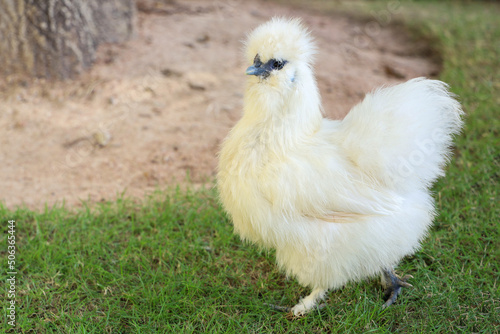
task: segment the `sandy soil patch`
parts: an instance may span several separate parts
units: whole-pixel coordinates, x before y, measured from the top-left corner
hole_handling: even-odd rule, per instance
[[[241,115],[242,94],[245,81],[242,45],[246,33],[274,15],[302,17],[316,38],[319,49],[315,66],[326,116],[339,119],[369,91],[381,85],[393,84],[418,76],[431,76],[437,73],[438,66],[425,56],[425,46],[417,45],[394,26],[358,21],[348,17],[314,14],[266,2],[229,1],[190,1],[175,3],[139,13],[137,37],[122,45],[108,45],[100,47],[97,62],[89,73],[75,80],[53,83],[42,80],[22,81],[6,78],[0,80],[0,150],[2,183],[0,198],[8,207],[23,205],[36,209],[64,201],[69,206],[81,206],[81,200],[99,201],[111,200],[124,191],[127,196],[140,197],[155,188],[186,181],[186,174],[194,184],[213,180],[217,161],[216,156],[220,143]]]

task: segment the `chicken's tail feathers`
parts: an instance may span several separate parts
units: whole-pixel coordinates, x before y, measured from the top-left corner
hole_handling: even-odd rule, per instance
[[[449,90],[448,85],[440,81],[421,78],[417,78],[399,85],[379,89],[367,95],[361,103],[354,107],[341,123],[339,137],[346,152],[354,164],[370,177],[386,184],[398,187],[430,186],[438,177],[444,175],[443,168],[451,156],[451,148],[453,136],[461,131],[463,111],[460,104]]]

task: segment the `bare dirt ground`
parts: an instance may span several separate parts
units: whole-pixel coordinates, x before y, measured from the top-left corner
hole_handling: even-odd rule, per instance
[[[94,202],[114,199],[119,193],[138,198],[158,187],[185,182],[187,173],[191,182],[198,184],[212,180],[215,173],[219,145],[241,114],[246,65],[242,56],[242,43],[248,31],[275,15],[302,17],[316,38],[319,49],[316,62],[316,71],[326,116],[339,119],[369,91],[379,86],[401,82],[413,77],[435,75],[439,66],[425,56],[425,46],[417,45],[396,26],[375,21],[360,21],[339,15],[327,16],[265,2],[226,1],[178,1],[158,7],[143,0],[138,17],[136,38],[124,44],[101,46],[97,61],[91,72],[75,80],[55,83],[38,80],[20,82],[7,77],[0,80],[0,151],[2,183],[0,198],[10,208],[22,205],[35,209],[63,202],[72,207],[81,205],[82,199]]]

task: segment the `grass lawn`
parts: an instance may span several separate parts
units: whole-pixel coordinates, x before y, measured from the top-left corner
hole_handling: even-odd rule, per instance
[[[125,199],[75,211],[62,208],[51,209],[41,213],[20,209],[13,211],[0,206],[2,232],[0,236],[1,280],[7,282],[7,254],[8,220],[16,220],[16,294],[17,310],[15,331],[7,322],[7,294],[0,298],[2,310],[0,332],[63,333],[322,333],[382,333],[391,332],[414,333],[498,333],[500,326],[500,226],[499,222],[500,106],[500,4],[469,2],[419,2],[403,2],[394,17],[406,24],[416,37],[432,40],[443,57],[443,70],[439,77],[450,84],[452,89],[460,98],[468,115],[464,133],[456,140],[457,148],[446,178],[440,180],[435,187],[439,215],[421,251],[401,263],[398,271],[415,276],[412,289],[406,289],[395,305],[382,311],[382,292],[377,279],[348,285],[342,290],[329,292],[329,308],[292,321],[264,306],[265,302],[290,306],[309,292],[279,272],[274,265],[273,253],[262,252],[252,245],[244,244],[232,234],[232,226],[217,204],[215,192],[209,188],[195,191],[171,189],[154,194],[141,205]],[[370,8],[358,9],[360,1],[346,6],[345,10],[365,15],[389,8],[388,2],[369,1]],[[328,9],[329,4],[318,0],[315,5]]]

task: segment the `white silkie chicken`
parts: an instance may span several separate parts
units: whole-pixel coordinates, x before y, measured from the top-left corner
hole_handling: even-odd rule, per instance
[[[444,174],[443,168],[449,158],[453,135],[460,131],[462,110],[443,82],[418,78],[392,87],[382,88],[368,95],[340,122],[322,117],[320,97],[312,68],[312,60],[315,48],[309,33],[298,19],[275,18],[255,29],[249,36],[246,51],[248,80],[244,98],[244,114],[224,142],[220,155],[218,181],[221,203],[232,219],[236,233],[244,239],[267,248],[276,248],[277,264],[289,275],[297,278],[299,283],[312,289],[312,293],[290,309],[296,315],[303,315],[315,307],[329,289],[337,289],[349,282],[380,275],[386,290],[386,307],[395,301],[402,287],[410,286],[405,279],[395,275],[394,268],[402,258],[415,252],[431,224],[435,213],[429,188],[436,179]]]

